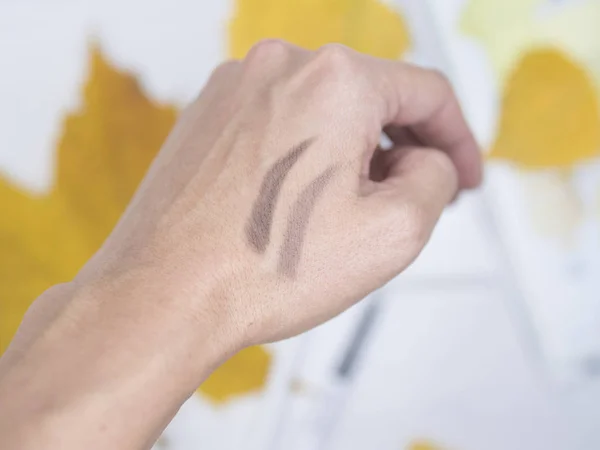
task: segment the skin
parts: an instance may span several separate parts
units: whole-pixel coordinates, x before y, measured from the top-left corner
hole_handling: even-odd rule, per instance
[[[264,178],[258,197],[253,206],[251,216],[247,223],[246,230],[247,238],[251,246],[259,253],[263,253],[269,243],[272,224],[275,207],[285,178],[305,150],[312,144],[313,140],[309,139],[298,145],[288,152],[288,154],[276,162],[267,173]]]
[[[448,82],[439,73],[396,62],[375,59],[332,44],[312,53],[280,41],[264,41],[255,46],[243,61],[230,61],[218,67],[198,98],[186,109],[149,171],[120,222],[100,250],[71,282],[52,288],[34,302],[7,352],[0,360],[0,434],[3,448],[22,450],[47,448],[76,449],[149,449],[182,404],[221,362],[246,346],[288,338],[316,326],[337,315],[404,270],[419,254],[445,206],[462,190],[479,185],[481,177],[480,153]],[[277,188],[270,218],[260,225],[263,244],[253,245],[254,210],[271,169],[294,148],[311,139]],[[383,128],[396,145],[388,152],[376,149]]]
[[[287,227],[283,244],[279,253],[279,257],[278,272],[289,277],[294,277],[297,271],[301,255],[301,251],[303,244],[310,217],[318,199],[331,179],[335,172],[334,166],[328,168],[314,180],[303,190],[293,206],[287,220]]]

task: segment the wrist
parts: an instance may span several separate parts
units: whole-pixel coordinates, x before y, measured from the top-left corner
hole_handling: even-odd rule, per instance
[[[156,274],[150,269],[135,271],[125,271],[95,280],[82,281],[77,278],[71,285],[74,309],[83,316],[81,326],[89,329],[92,324],[85,325],[85,316],[99,327],[103,324],[110,324],[112,343],[104,344],[128,354],[138,356],[148,361],[158,359],[176,369],[170,371],[170,376],[180,377],[183,384],[193,391],[213,369],[242,347],[242,341],[235,331],[229,312],[222,306],[227,304],[221,284],[206,282],[201,289],[195,289],[193,293],[179,287],[186,285],[164,276],[164,270]]]
[[[39,298],[44,302],[60,301],[61,307],[47,322],[14,362],[10,362],[0,381],[0,398],[7,415],[0,414],[0,430],[13,430],[17,444],[24,439],[34,448],[37,444],[58,442],[60,429],[81,427],[82,435],[74,437],[79,448],[94,448],[93,442],[97,438],[109,427],[115,447],[136,447],[139,443],[155,437],[181,405],[213,370],[236,350],[236,341],[227,332],[226,318],[209,312],[209,308],[198,306],[193,314],[184,304],[188,299],[178,298],[175,292],[154,288],[147,273],[143,278],[129,274],[93,282],[76,281],[56,288]],[[144,424],[135,423],[139,433],[131,433],[132,419],[144,417]],[[198,305],[210,305],[210,299],[196,299]],[[27,317],[22,326],[29,326]]]

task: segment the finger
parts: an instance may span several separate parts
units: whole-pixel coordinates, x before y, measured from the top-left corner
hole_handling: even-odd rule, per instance
[[[391,125],[389,125],[384,128],[384,132],[396,147],[411,146],[409,147],[423,146],[423,143],[416,137],[414,133],[410,128],[406,127],[402,127]]]
[[[414,135],[423,145],[434,148],[438,148],[448,154],[458,171],[460,188],[475,188],[481,181],[482,176],[481,163],[481,154],[477,143],[465,119],[458,101],[448,80],[438,72],[398,62],[370,58],[369,63],[373,71],[378,92],[384,106],[381,121],[382,126],[390,125],[394,127],[409,127]]]
[[[410,128],[394,126],[392,125],[384,128],[384,131],[396,147],[416,147],[418,146],[423,147],[423,143],[417,138]],[[459,192],[457,192],[452,202],[453,202],[459,197]],[[462,185],[461,188],[465,188]]]
[[[416,221],[414,225],[420,235],[428,237],[445,207],[452,201],[458,189],[458,175],[453,163],[446,154],[436,149],[415,147],[409,148],[395,149],[385,152],[383,164],[386,168],[387,176],[380,185],[379,195],[383,196],[398,208],[407,210],[416,217],[407,219]]]

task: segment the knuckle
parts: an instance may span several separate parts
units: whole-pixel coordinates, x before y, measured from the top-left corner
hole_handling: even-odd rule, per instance
[[[350,49],[342,44],[326,44],[320,48],[317,52],[316,60],[321,67],[328,73],[337,75],[350,74],[354,68],[354,59]]]
[[[445,153],[439,150],[433,149],[421,152],[421,156],[419,164],[422,173],[426,174],[432,181],[430,185],[431,192],[430,195],[440,195],[444,196],[444,193],[448,191],[455,191],[458,187],[458,173],[456,167],[450,157]],[[418,166],[416,169],[419,170]]]
[[[337,101],[344,99],[347,101],[354,101],[364,93],[367,86],[365,77],[353,51],[344,45],[338,44],[328,44],[321,47],[316,53],[310,65],[312,74],[317,74],[321,91],[325,94],[325,98],[334,99]]]
[[[245,59],[246,64],[252,67],[263,67],[265,63],[279,63],[287,56],[289,49],[288,45],[285,41],[278,39],[263,39],[255,44],[249,51]]]
[[[447,178],[451,178],[453,179],[457,178],[456,168],[453,163],[449,156],[445,153],[438,151],[433,151],[431,154],[432,162],[438,168],[440,173]]]
[[[429,161],[431,165],[436,167],[438,173],[448,177],[453,177],[456,171],[455,167],[452,161],[449,156],[445,153],[441,151],[437,150],[431,150],[428,154]]]
[[[454,164],[448,154],[440,150],[434,149],[427,149],[425,150],[419,150],[408,153],[404,159],[404,166],[409,170],[416,171],[425,174],[429,174],[435,181],[439,181],[440,177],[446,179],[453,176],[456,171]]]
[[[317,54],[322,57],[323,60],[331,64],[336,66],[342,64],[347,64],[351,59],[350,49],[342,44],[330,43],[322,46],[317,50]]]

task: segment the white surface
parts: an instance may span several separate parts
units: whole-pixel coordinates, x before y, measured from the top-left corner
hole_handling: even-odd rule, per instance
[[[340,428],[335,449],[362,448],[392,449],[401,447],[417,437],[427,437],[449,448],[469,450],[573,449],[567,443],[566,421],[562,420],[560,409],[542,378],[534,376],[531,365],[523,355],[501,297],[495,291],[480,288],[451,292],[440,292],[435,289],[419,292],[404,292],[399,285],[389,303],[376,336],[373,340],[350,405],[351,410]]]
[[[535,332],[540,350],[557,378],[566,383],[578,383],[591,377],[600,357],[600,330],[598,266],[598,219],[590,220],[591,224],[576,231],[581,235],[585,232],[586,241],[580,238],[579,252],[569,252],[551,239],[538,233],[532,225],[531,206],[524,201],[525,189],[523,175],[512,167],[495,165],[488,170],[488,182],[486,188],[486,199],[492,211],[515,276],[512,281],[522,294],[522,311],[529,311],[529,321]],[[437,23],[441,42],[446,51],[447,68],[455,81],[472,124],[484,147],[489,148],[494,137],[500,93],[494,81],[499,78],[492,70],[492,61],[478,42],[461,35],[455,27],[461,13],[462,0],[446,1],[431,1],[436,6],[430,10]],[[549,38],[545,29],[539,25],[540,37],[534,39],[559,45],[572,34],[566,27],[559,28],[555,29]],[[566,48],[585,54],[599,50],[598,45],[588,44],[584,33],[582,44],[572,38]],[[506,36],[523,35],[522,30],[498,30],[497,46]],[[557,14],[562,10],[556,5],[546,10],[544,21],[548,19],[550,12]],[[598,170],[587,168],[587,174],[598,178]],[[561,210],[555,210],[556,220],[560,218]],[[481,112],[488,112],[485,120],[481,120]],[[590,216],[595,213],[588,206]],[[593,42],[593,35],[588,38]],[[517,44],[511,42],[512,48]]]

